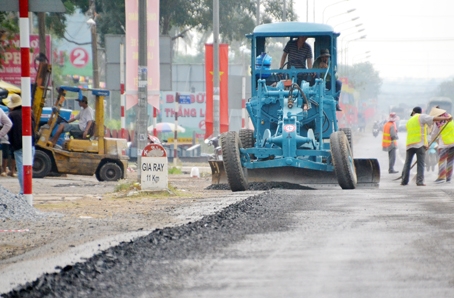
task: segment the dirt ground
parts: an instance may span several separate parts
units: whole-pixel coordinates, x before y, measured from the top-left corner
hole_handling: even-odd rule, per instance
[[[37,221],[26,221],[0,220],[0,256],[0,272],[12,264],[45,257],[49,258],[86,243],[99,241],[98,245],[99,249],[125,240],[117,235],[138,235],[147,233],[158,228],[182,224],[199,219],[202,213],[213,212],[231,203],[230,199],[219,199],[233,194],[230,190],[206,190],[211,184],[211,176],[208,168],[199,168],[201,178],[191,177],[188,170],[179,175],[169,174],[169,189],[164,191],[146,192],[135,189],[131,184],[138,181],[136,172],[128,172],[128,179],[117,182],[98,182],[95,177],[68,175],[64,177],[47,177],[43,179],[33,179],[33,207],[48,215]],[[15,194],[19,188],[17,178],[1,177],[0,184]],[[114,239],[106,244],[100,239]]]

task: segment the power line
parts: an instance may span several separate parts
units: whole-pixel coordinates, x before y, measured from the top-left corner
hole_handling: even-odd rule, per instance
[[[422,42],[426,41],[435,42],[439,42],[454,41],[454,37],[448,37],[446,38],[428,38],[420,39],[422,38],[416,39],[403,39],[399,38],[393,39],[369,39],[369,38],[362,40],[357,40],[357,42]]]

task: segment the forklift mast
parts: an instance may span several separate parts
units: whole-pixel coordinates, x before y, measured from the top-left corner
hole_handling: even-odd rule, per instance
[[[45,104],[48,87],[51,79],[52,67],[51,65],[45,62],[40,62],[33,90],[32,91],[32,95],[33,99],[32,108],[35,120],[35,126],[33,129],[35,134],[38,133],[39,127],[39,120],[41,117],[43,109]]]

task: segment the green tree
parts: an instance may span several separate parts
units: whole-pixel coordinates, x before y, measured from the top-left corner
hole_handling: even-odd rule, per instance
[[[235,40],[240,41],[245,39],[245,35],[251,32],[256,25],[256,1],[244,0],[227,0],[223,1],[219,1],[220,18],[219,22],[220,26],[219,31],[223,42],[229,42]],[[261,23],[269,23],[283,20],[284,13],[283,10],[282,0],[269,0],[261,2]],[[213,1],[211,0],[203,0],[205,9],[204,8],[200,23],[202,30],[207,31],[212,31]],[[293,1],[290,1],[286,12],[286,20],[296,20],[297,16],[293,11]]]
[[[187,28],[185,27],[193,28],[198,26],[201,22],[201,16],[203,11],[207,9],[202,6],[202,1],[200,0],[189,1],[181,0],[169,0],[165,1],[160,1],[160,33],[163,35],[169,35],[173,27],[182,28]]]
[[[339,72],[339,76],[343,77],[347,77],[349,81],[353,86],[360,94],[360,98],[365,99],[370,99],[377,98],[382,84],[382,80],[379,75],[379,72],[374,69],[373,65],[369,62],[365,62],[363,63],[359,63],[352,66],[342,66],[343,71]]]
[[[64,4],[66,11],[65,13],[46,13],[46,21],[45,19],[46,27],[46,31],[47,33],[59,38],[63,38],[66,28],[67,15],[72,15],[77,10],[77,6],[74,1],[68,0],[63,0],[62,3]]]
[[[436,90],[437,96],[443,97],[447,97],[453,99],[454,97],[454,79],[451,79],[451,80],[440,83]]]
[[[16,14],[7,12],[0,12],[0,68],[3,68],[1,61],[4,61],[5,57],[4,55],[5,51],[9,49],[12,45],[8,42],[2,42],[4,41],[8,41],[14,38],[15,35],[19,32],[18,19]]]

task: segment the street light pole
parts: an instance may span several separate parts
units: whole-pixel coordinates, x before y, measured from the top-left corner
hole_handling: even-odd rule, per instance
[[[353,22],[359,19],[359,17],[355,17],[351,19],[335,25],[333,27],[337,28],[338,27],[347,23],[352,22]]]
[[[352,58],[352,64],[355,64],[355,61],[360,60],[368,59],[372,56],[370,54],[371,52],[369,51],[367,51],[363,53],[357,55]]]
[[[326,23],[323,21],[325,20],[324,17],[326,9],[332,6],[343,2],[347,1],[349,0],[341,0],[343,1],[339,1],[329,5],[324,8],[322,15],[322,23]]]
[[[219,72],[219,0],[213,0],[213,115],[213,136],[218,136],[220,133],[220,95]],[[258,6],[260,0],[258,0]]]
[[[309,0],[306,0],[306,22],[309,22]]]
[[[366,37],[366,35],[364,35],[358,38],[347,41],[346,47],[345,48],[344,61],[344,65],[346,66],[348,62],[348,57],[347,59],[348,53],[348,47],[350,42],[359,40],[367,38]],[[355,33],[357,33],[356,31]]]
[[[359,24],[358,24],[354,26],[348,28],[346,29],[340,30],[338,31],[342,34],[349,30],[357,28],[362,26],[363,24],[361,23]],[[360,29],[363,31],[364,31],[364,29]]]
[[[283,21],[286,22],[286,9],[287,11],[286,7],[286,4],[287,0],[283,0]]]
[[[347,12],[342,13],[329,17],[326,21],[326,23],[329,23],[329,20],[336,17],[346,14],[356,11],[356,9],[351,9],[349,10],[345,11]]]
[[[345,35],[343,37],[342,34],[339,42],[341,50],[340,52],[341,54],[341,58],[337,60],[339,61],[342,61],[342,64],[344,67],[345,70],[346,56],[346,50],[344,42],[348,36],[361,32],[365,30],[363,28],[360,32],[359,30]],[[365,39],[365,36],[364,37]]]
[[[367,38],[366,37],[366,35],[364,35],[360,37],[352,40],[347,41],[346,50],[345,54],[346,66],[349,62],[348,61],[348,49],[349,43],[353,41],[357,41],[363,39]]]

